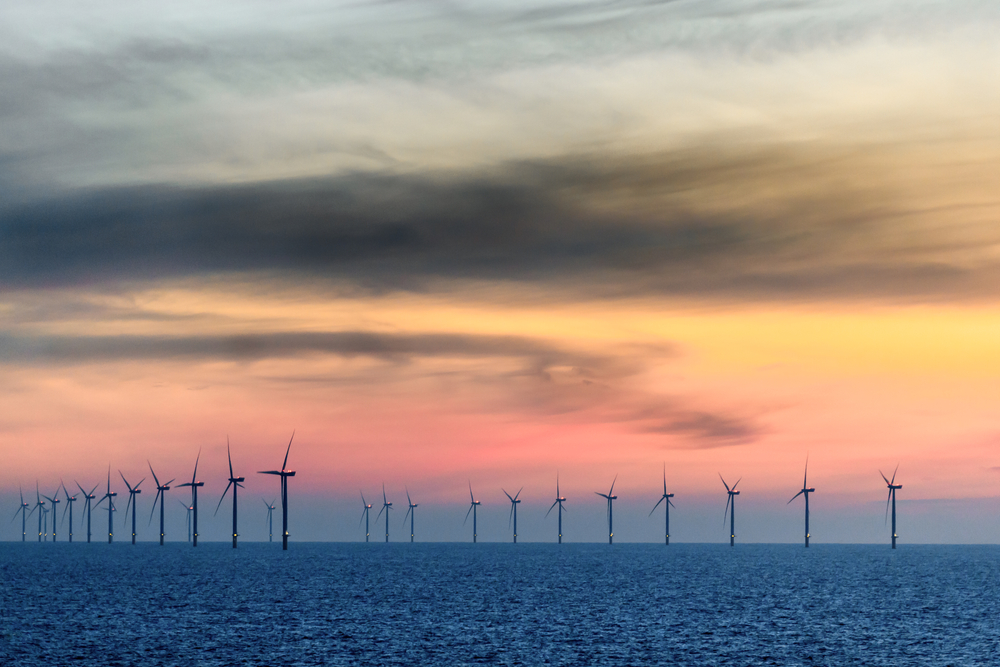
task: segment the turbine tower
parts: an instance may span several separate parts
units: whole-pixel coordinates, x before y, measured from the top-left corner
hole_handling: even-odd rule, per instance
[[[894,485],[895,475],[898,470],[898,463],[891,480],[887,479],[884,474],[879,470],[880,474],[887,485],[888,491],[887,506],[886,513],[888,519],[889,504],[891,500],[892,514],[892,549],[896,549],[897,532],[896,531],[896,490],[901,489],[903,485]]]
[[[32,508],[29,516],[37,510],[39,511],[38,520],[38,543],[42,542],[43,536],[43,525],[44,505],[44,501],[41,500],[37,480],[36,483],[36,503]]]
[[[47,541],[47,529],[48,525],[47,518],[49,513],[49,509],[42,507],[42,512],[44,516],[44,523],[43,521],[44,529],[44,541]]]
[[[245,481],[245,477],[235,477],[233,473],[228,436],[227,437],[227,455],[229,459],[229,463],[230,475],[229,482],[218,504],[215,514],[217,514],[223,500],[230,487],[234,488],[233,489],[233,549],[237,548],[237,539],[238,535],[237,526],[237,488],[243,488],[241,482]]]
[[[414,508],[418,507],[418,504],[413,504],[408,493],[408,488],[406,492],[408,503],[408,510],[404,518],[404,526],[408,515],[410,519],[411,529],[411,543],[414,542]]]
[[[363,495],[363,492],[360,492],[362,497],[363,505],[363,511],[362,518],[365,522],[366,534],[366,543],[368,543],[370,538],[369,521],[370,510],[373,506],[367,502]],[[360,519],[359,521],[359,527],[360,525]]]
[[[56,527],[57,505],[60,501],[58,498],[58,493],[59,489],[57,487],[57,491],[54,493],[54,497],[50,497],[43,494],[42,497],[49,501],[53,515],[53,520],[52,524],[53,530],[53,542],[56,542],[57,532]]]
[[[728,495],[727,500],[726,511],[724,514],[724,524],[727,513],[730,519],[730,534],[731,546],[735,545],[735,497],[741,493],[735,489],[741,479],[740,477],[731,489],[719,473],[720,478],[727,490]]]
[[[68,541],[72,544],[73,536],[73,503],[77,500],[76,496],[70,496],[64,484],[61,479],[60,483],[66,498],[66,510],[64,510],[64,520],[67,512],[69,515],[69,526]]]
[[[481,501],[475,500],[472,489],[470,480],[469,485],[471,503],[470,508],[465,518],[463,525],[466,523],[469,515],[471,513],[473,517],[473,543],[477,543],[477,520],[476,511],[478,506],[481,505]]]
[[[26,518],[28,509],[31,505],[29,503],[25,503],[23,497],[23,489],[19,488],[20,496],[20,503],[19,508],[15,513],[12,519],[12,523],[18,513],[22,513],[22,542],[26,542]]]
[[[665,465],[664,463],[663,482],[663,494],[651,511],[650,516],[660,504],[666,501],[665,508],[665,512],[666,516],[665,521],[665,544],[669,546],[669,508],[674,505],[670,499],[675,495],[672,493],[668,493],[667,490],[665,476]]]
[[[596,491],[595,494],[604,497],[607,501],[607,511],[609,535],[609,544],[613,544],[613,501],[617,499],[617,496],[613,495],[613,488],[617,478],[617,474],[614,479],[608,494],[604,494]]]
[[[805,548],[809,547],[810,532],[809,527],[809,494],[815,492],[815,488],[808,488],[807,481],[808,459],[807,457],[803,484],[803,488],[785,504],[789,504],[793,501],[800,495],[803,495],[805,500]]]
[[[523,489],[523,486],[513,497],[503,489],[502,490],[509,499],[512,505],[509,517],[509,525],[510,527],[511,517],[513,520],[513,543],[517,543],[517,505],[521,502],[518,498],[520,493]]]
[[[197,547],[198,532],[197,521],[198,516],[197,505],[197,488],[204,486],[204,483],[196,480],[198,463],[200,459],[200,450],[199,450],[191,482],[177,485],[179,487],[191,487],[192,493],[192,500],[191,511],[193,511],[193,520],[192,524],[193,528],[193,547]]]
[[[385,520],[386,526],[385,531],[385,542],[389,543],[389,512],[392,508],[392,503],[388,502],[386,498],[385,489],[383,483],[383,506],[376,518],[378,519],[382,514],[383,510],[385,513]]]
[[[287,461],[292,441],[294,438],[294,431],[290,439],[283,464],[281,470],[271,471],[259,471],[259,474],[268,474],[280,476],[281,486],[283,532],[282,538],[283,550],[287,550],[288,540],[288,532],[287,519],[288,513],[287,478],[295,475],[295,471],[287,470]]]
[[[108,542],[110,545],[113,541],[113,511],[115,511],[113,502],[113,498],[117,496],[117,493],[112,493],[110,489],[110,464],[109,466],[107,485],[107,492],[97,503],[98,506],[106,500],[109,500],[108,515],[109,519],[108,528]]]
[[[97,498],[94,492],[97,488],[97,484],[88,494],[78,482],[76,482],[78,487],[83,495],[85,502],[84,509],[87,514],[87,543],[91,543],[91,525],[92,501]]]
[[[276,509],[273,500],[270,504],[262,499],[262,500],[267,508],[267,518],[266,520],[269,526],[269,542],[273,542],[273,510]]]
[[[556,498],[552,506],[551,505],[545,516],[547,517],[550,512],[558,505],[558,543],[561,544],[563,535],[562,532],[562,512],[564,511],[563,502],[565,502],[566,498],[562,497],[559,490],[559,479],[557,473],[557,493]]]
[[[179,500],[177,501],[186,509],[187,531],[187,541],[190,543],[192,539],[191,524],[191,515],[194,507],[186,504]]]
[[[165,492],[170,489],[170,485],[174,480],[174,478],[161,485],[153,470],[149,461],[147,461],[157,489],[157,493],[154,499],[154,503],[151,509],[151,513],[149,522],[151,522],[158,500],[160,507],[160,546],[164,546],[164,514]]]

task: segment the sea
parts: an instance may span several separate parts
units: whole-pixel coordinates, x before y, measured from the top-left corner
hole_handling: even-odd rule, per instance
[[[822,545],[632,544],[291,543],[285,552],[278,543],[198,544],[29,543],[0,543],[0,665],[899,665],[1000,665],[1000,548],[992,546],[928,546]]]

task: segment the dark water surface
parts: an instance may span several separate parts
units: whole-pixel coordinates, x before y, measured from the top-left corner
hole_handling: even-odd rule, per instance
[[[294,544],[284,553],[278,544],[244,544],[234,552],[228,544],[169,545],[0,543],[0,664],[25,665],[290,665],[294,664],[405,665],[523,664],[528,665],[1000,665],[1000,547],[908,546],[891,552],[886,546],[862,546],[720,545],[366,544]]]

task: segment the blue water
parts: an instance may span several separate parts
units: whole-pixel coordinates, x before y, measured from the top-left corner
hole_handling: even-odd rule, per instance
[[[293,544],[283,553],[279,544],[243,544],[235,552],[226,544],[167,544],[0,544],[0,665],[98,664],[105,665],[464,665],[468,664],[541,665],[994,665],[1000,663],[1000,548],[971,546],[907,546],[893,552],[884,546],[863,546],[719,545],[367,544]]]

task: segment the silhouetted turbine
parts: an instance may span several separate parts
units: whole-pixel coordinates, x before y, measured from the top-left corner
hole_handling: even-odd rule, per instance
[[[740,477],[731,489],[719,473],[720,478],[727,490],[728,495],[727,498],[726,512],[724,514],[724,524],[727,513],[729,515],[731,526],[730,537],[732,547],[735,543],[735,496],[740,494],[740,492],[736,491],[736,487],[741,480]]]
[[[41,500],[37,480],[36,482],[36,503],[29,512],[29,516],[35,512],[36,510],[39,511],[38,520],[38,542],[43,542],[43,531],[44,507],[44,501]]]
[[[879,471],[889,490],[888,493],[886,514],[888,519],[889,503],[891,500],[892,514],[892,549],[896,548],[897,533],[896,530],[896,490],[901,489],[903,485],[894,485],[895,475],[898,470],[898,463],[891,480],[887,479],[883,473]]]
[[[511,512],[509,516],[509,528],[511,524],[511,517],[513,520],[513,543],[517,543],[517,505],[521,502],[518,498],[520,493],[523,489],[523,486],[513,497],[503,489],[502,490],[509,499],[511,503]]]
[[[560,495],[559,486],[559,479],[557,473],[557,493],[556,498],[552,506],[551,505],[545,516],[547,517],[551,510],[558,505],[558,543],[561,544],[563,535],[562,530],[562,519],[561,515],[564,510],[563,503],[567,499]]]
[[[373,506],[367,503],[366,499],[364,498],[363,493],[359,491],[361,495],[363,503],[363,513],[361,519],[364,521],[366,530],[366,543],[369,542],[370,533],[369,526],[369,522],[370,510]],[[359,521],[359,527],[360,525],[360,519]]]
[[[288,538],[288,527],[287,523],[288,509],[287,478],[295,475],[295,471],[291,471],[286,469],[290,446],[294,437],[294,431],[290,439],[283,464],[281,470],[273,471],[259,471],[259,474],[268,474],[280,476],[281,486],[283,533],[282,538],[283,550],[287,550]]]
[[[192,539],[191,522],[191,515],[194,507],[186,504],[179,500],[177,501],[186,509],[187,531],[187,541],[190,543]]]
[[[481,505],[481,501],[475,500],[472,489],[470,480],[469,485],[471,504],[464,521],[463,524],[467,523],[468,515],[471,513],[473,517],[473,542],[477,543],[477,520],[476,511],[478,506]]]
[[[383,483],[383,504],[382,508],[377,516],[377,520],[381,516],[383,511],[385,512],[385,542],[388,543],[389,539],[389,512],[392,508],[392,503],[388,502],[386,498],[385,489]]]
[[[613,488],[617,478],[617,474],[614,479],[608,494],[604,494],[596,491],[595,494],[605,498],[607,501],[607,512],[609,535],[609,544],[613,544],[613,502],[618,497],[613,495]]]
[[[233,549],[237,548],[237,539],[238,535],[237,526],[237,489],[244,486],[240,483],[246,480],[244,477],[235,477],[233,473],[229,444],[229,440],[227,435],[227,454],[229,461],[229,465],[230,475],[229,482],[220,500],[215,513],[216,515],[230,487],[234,488],[233,489]]]
[[[407,512],[404,516],[404,520],[403,524],[405,525],[406,518],[409,516],[411,525],[411,543],[414,542],[414,508],[418,507],[418,504],[413,504],[408,493],[408,489],[406,489],[406,493],[409,507]]]
[[[809,525],[809,494],[815,492],[815,488],[808,488],[807,482],[808,456],[807,458],[804,475],[803,488],[785,504],[787,505],[796,499],[799,495],[803,495],[805,500],[805,548],[809,547],[810,532]]]
[[[57,509],[56,505],[61,501],[58,498],[58,487],[57,490],[54,494],[55,497],[51,497],[43,495],[41,496],[51,503],[51,510],[53,514],[53,542],[57,541],[56,540],[56,525]]]
[[[18,513],[22,513],[22,542],[26,542],[26,522],[27,512],[30,504],[24,502],[23,495],[23,489],[19,486],[20,500],[19,508],[12,517],[12,522],[15,520]]]
[[[136,541],[136,513],[137,503],[135,496],[141,493],[139,487],[144,480],[144,478],[134,487],[131,486],[121,471],[119,471],[122,478],[129,490],[129,498],[127,502],[126,513],[125,517],[126,521],[131,507],[132,514],[132,545],[135,545]]]
[[[107,493],[98,501],[97,505],[103,504],[104,500],[109,500],[107,511],[109,512],[108,537],[108,542],[110,545],[113,541],[113,511],[115,511],[113,500],[113,498],[117,496],[117,493],[112,493],[110,489],[110,464],[109,467],[107,485]]]
[[[263,501],[268,511],[266,520],[269,526],[269,542],[273,542],[273,510],[277,508],[274,505],[273,500],[270,504],[262,499],[262,503]]]
[[[92,501],[97,498],[94,492],[98,485],[96,485],[88,494],[78,482],[76,482],[78,487],[83,494],[85,502],[84,509],[87,515],[87,543],[91,543],[91,527]]]
[[[73,536],[73,503],[77,500],[76,496],[70,496],[63,481],[61,479],[60,483],[66,497],[67,506],[62,519],[65,519],[67,512],[69,516],[69,524],[68,541],[72,544]]]
[[[665,476],[665,465],[664,463],[663,480],[663,494],[649,514],[650,517],[660,504],[666,501],[665,508],[666,517],[665,520],[665,544],[669,546],[669,508],[674,505],[670,499],[675,495],[667,492]]]
[[[151,466],[151,462],[147,461],[152,475],[157,488],[157,491],[151,511],[149,522],[150,524],[158,502],[159,500],[160,512],[160,532],[159,542],[162,547],[164,544],[164,514],[165,492],[170,489],[170,485],[174,480],[174,478],[161,485]]]
[[[191,509],[193,512],[193,520],[192,524],[193,528],[192,536],[193,536],[192,546],[197,548],[198,530],[198,526],[197,521],[198,517],[197,488],[204,486],[204,483],[196,480],[198,464],[200,460],[200,448],[196,461],[192,478],[192,482],[176,485],[179,487],[191,487],[192,493],[192,502]]]

